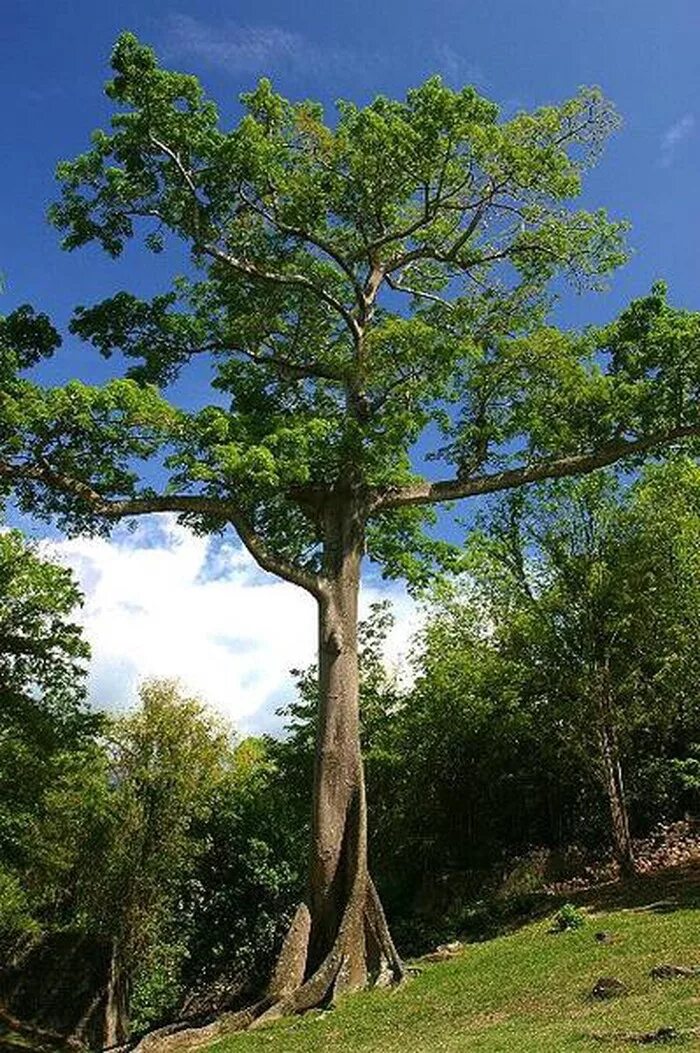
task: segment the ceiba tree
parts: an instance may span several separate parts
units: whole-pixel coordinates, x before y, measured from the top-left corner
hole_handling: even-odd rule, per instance
[[[380,96],[363,109],[343,101],[329,124],[317,103],[289,103],[264,80],[242,99],[244,116],[227,129],[195,77],[162,69],[152,50],[127,33],[115,45],[107,94],[116,106],[110,131],[95,131],[89,151],[58,168],[63,196],[50,212],[69,250],[95,242],[114,257],[139,234],[157,254],[173,236],[190,251],[187,273],[149,301],[126,292],[76,312],[70,330],[108,357],[116,352],[133,362],[125,377],[95,388],[76,383],[45,391],[16,374],[3,390],[0,475],[23,507],[41,510],[72,530],[100,529],[123,517],[168,511],[203,533],[233,528],[261,567],[305,589],[319,605],[319,707],[308,893],[293,922],[266,999],[248,1016],[302,1010],[369,981],[397,981],[403,973],[367,866],[366,807],[358,729],[357,613],[361,563],[369,555],[390,575],[425,576],[445,552],[428,528],[436,504],[588,471],[697,433],[697,358],[682,343],[658,339],[658,325],[677,330],[685,321],[656,294],[637,304],[605,335],[563,333],[545,325],[551,280],[564,276],[596,287],[624,258],[624,225],[569,206],[580,190],[582,173],[616,123],[615,112],[596,89],[584,90],[568,101],[500,121],[497,107],[470,87],[455,92],[433,77],[398,102]],[[26,308],[5,320],[4,342],[18,367],[51,350],[57,339],[47,320]],[[199,390],[208,370],[214,394],[210,405],[184,411],[159,393],[194,361]],[[423,477],[412,466],[431,457],[439,464]]]

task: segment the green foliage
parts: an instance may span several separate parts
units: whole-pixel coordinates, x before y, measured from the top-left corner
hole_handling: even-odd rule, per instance
[[[43,358],[51,356],[60,345],[61,339],[46,315],[36,313],[30,305],[25,304],[18,307],[6,317],[0,317],[0,375],[5,381],[17,370],[33,366]]]
[[[559,932],[574,931],[583,927],[586,922],[585,914],[577,907],[574,904],[566,903],[558,910],[553,919],[553,930]]]
[[[248,737],[236,747],[229,776],[218,786],[210,814],[195,830],[203,848],[182,898],[182,918],[191,934],[183,974],[184,982],[196,1002],[215,989],[236,1004],[261,993],[303,886],[307,827],[298,812],[292,787],[287,785],[287,774],[276,761],[276,743]],[[302,783],[303,815],[308,809],[308,783]]]
[[[37,549],[26,542],[17,531],[0,531],[0,695],[9,715],[17,708],[33,709],[33,700],[40,699],[43,708],[68,715],[75,711],[81,699],[81,685],[89,652],[80,627],[73,619],[82,603],[82,597],[69,571],[42,558]]]
[[[84,709],[84,681],[89,651],[76,618],[82,597],[69,571],[48,561],[16,531],[0,531],[0,855],[2,866],[5,909],[18,918],[25,912],[41,914],[46,906],[47,889],[54,889],[44,865],[44,847],[36,826],[71,767],[79,768],[90,750],[101,720]],[[24,877],[21,903],[10,895],[15,883]]]
[[[186,943],[169,943],[159,940],[151,949],[145,961],[141,963],[134,976],[129,1009],[129,1020],[131,1032],[137,1034],[148,1030],[158,1023],[170,1020],[181,1004],[183,995],[182,974],[182,963],[187,951]]]
[[[612,694],[612,713],[624,750],[634,750],[656,737],[654,752],[672,751],[679,719],[691,736],[697,735],[697,711],[692,683],[696,652],[700,547],[698,543],[700,477],[693,461],[681,459],[648,470],[627,491],[613,479],[604,476],[552,486],[545,492],[505,501],[492,519],[488,538],[474,537],[468,566],[486,587],[484,598],[495,625],[500,648],[530,669],[528,690],[541,713],[549,713],[565,737],[575,733],[578,749],[595,753],[597,679],[604,669]],[[636,796],[637,766],[630,764],[630,791]]]
[[[106,850],[101,866],[86,874],[80,893],[83,910],[92,925],[119,938],[124,961],[131,967],[161,942],[183,880],[190,872],[200,848],[193,837],[194,825],[210,813],[214,794],[225,773],[231,756],[227,731],[198,701],[183,694],[174,681],[151,681],[141,688],[139,709],[113,720],[108,730],[107,749],[111,787]]]
[[[364,107],[341,101],[332,120],[313,102],[289,102],[264,81],[241,98],[243,116],[229,129],[194,77],[164,69],[151,49],[126,32],[115,45],[106,93],[115,108],[110,127],[94,133],[91,149],[57,169],[63,195],[49,213],[70,250],[94,241],[114,257],[136,236],[157,254],[176,238],[192,252],[190,274],[147,302],[126,291],[76,312],[70,330],[108,357],[118,350],[131,360],[130,377],[95,391],[75,384],[51,393],[14,378],[0,398],[0,457],[22,505],[76,529],[101,529],[126,505],[139,512],[171,507],[201,531],[221,530],[228,522],[266,546],[281,570],[318,571],[323,535],[318,499],[340,484],[376,498],[368,501],[367,550],[387,571],[423,587],[436,568],[452,564],[455,553],[430,536],[430,516],[418,507],[381,508],[381,496],[413,481],[409,454],[420,435],[441,436],[433,453],[460,475],[582,450],[667,427],[669,417],[644,401],[651,382],[674,387],[682,358],[686,386],[674,421],[695,422],[697,319],[662,303],[654,311],[638,305],[602,334],[565,335],[543,327],[551,280],[561,274],[597,287],[624,258],[624,224],[573,207],[585,171],[618,121],[598,89],[584,89],[564,103],[500,120],[497,106],[469,86],[454,92],[434,76],[399,101],[380,96]],[[203,356],[211,363],[216,403],[181,413],[146,385],[171,383],[188,363]],[[634,362],[617,351],[632,324],[651,326],[650,354]],[[147,462],[153,458],[170,473],[166,490],[154,501]],[[14,334],[11,343],[51,350],[52,337],[42,329],[41,339]]]
[[[36,933],[38,926],[32,913],[28,898],[17,877],[3,868],[0,868],[0,953],[5,954],[16,940],[22,936]]]
[[[698,589],[700,582],[697,466],[689,458],[648,467],[637,480],[604,476],[553,485],[496,503],[465,551],[462,576],[435,586],[423,628],[413,647],[415,683],[401,692],[382,667],[382,642],[388,628],[387,611],[375,610],[362,631],[362,730],[370,810],[370,853],[373,870],[402,946],[416,947],[422,930],[434,931],[435,919],[470,914],[470,932],[483,925],[493,932],[493,907],[472,918],[475,902],[500,888],[499,896],[527,896],[547,882],[572,876],[589,853],[604,854],[610,836],[608,807],[599,775],[593,663],[606,653],[614,688],[614,713],[636,834],[697,809],[698,795],[694,779],[700,718],[696,695]],[[290,709],[290,736],[274,747],[288,789],[304,818],[312,768],[316,682],[313,668],[300,679],[301,701]],[[543,845],[536,871],[528,869],[531,849]],[[440,940],[454,934],[440,928]]]
[[[228,128],[196,78],[162,68],[151,49],[126,32],[116,42],[107,92],[114,114],[85,153],[58,166],[62,195],[49,214],[69,250],[94,242],[114,258],[139,237],[166,270],[172,243],[185,243],[190,265],[149,301],[124,290],[75,312],[69,331],[107,357],[124,354],[128,375],[97,388],[77,382],[45,390],[23,374],[60,344],[50,320],[25,305],[0,320],[0,487],[21,507],[76,531],[105,530],[122,516],[168,510],[202,533],[234,527],[262,565],[309,588],[334,558],[326,511],[351,494],[367,553],[389,574],[424,589],[438,568],[465,569],[466,585],[440,587],[418,648],[414,689],[402,694],[380,661],[388,614],[375,610],[362,638],[363,743],[375,816],[370,836],[373,863],[394,910],[408,910],[418,889],[437,884],[438,870],[486,871],[534,843],[602,842],[600,794],[591,773],[591,667],[603,659],[614,680],[623,746],[643,762],[631,792],[647,822],[680,808],[695,791],[698,574],[697,467],[679,458],[646,473],[628,494],[604,477],[507,500],[458,563],[454,549],[433,537],[434,516],[421,502],[455,497],[468,482],[479,492],[605,464],[633,449],[633,467],[662,441],[692,438],[700,427],[700,315],[671,306],[659,284],[606,327],[565,334],[546,324],[556,279],[599,289],[624,258],[625,224],[574,207],[585,172],[618,122],[598,89],[584,89],[568,101],[502,120],[495,104],[468,87],[455,92],[433,77],[398,101],[379,96],[363,108],[343,101],[330,119],[315,102],[289,102],[264,81],[241,98],[242,118]],[[173,1009],[188,989],[220,981],[233,998],[262,977],[301,879],[296,861],[306,832],[317,688],[311,671],[303,675],[286,742],[245,742],[234,751],[224,730],[171,683],[147,685],[140,709],[111,723],[98,744],[80,709],[85,648],[70,613],[80,599],[66,574],[24,561],[17,537],[2,534],[0,546],[0,699],[11,720],[0,734],[0,842],[14,853],[4,894],[16,928],[25,922],[14,871],[26,877],[29,916],[115,934],[134,976],[136,1017],[143,1024]],[[202,360],[211,368],[212,389],[195,408],[180,409],[158,390]],[[411,455],[426,445],[453,478],[448,488],[421,495]],[[669,773],[662,795],[650,793],[655,763]]]

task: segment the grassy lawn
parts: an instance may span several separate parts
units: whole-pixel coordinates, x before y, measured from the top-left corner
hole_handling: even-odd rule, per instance
[[[667,884],[640,883],[626,896],[615,890],[605,898],[587,897],[587,921],[583,929],[552,935],[549,920],[536,921],[511,934],[467,947],[453,960],[424,966],[421,973],[393,992],[372,991],[346,997],[335,1010],[282,1021],[264,1029],[223,1039],[208,1047],[210,1053],[323,1053],[330,1051],[392,1053],[529,1053],[650,1048],[615,1039],[615,1034],[654,1031],[665,1026],[680,1030],[700,1027],[700,978],[652,980],[648,971],[658,964],[700,965],[700,906],[697,879]],[[587,996],[600,976],[615,977],[624,982],[629,993],[613,1001],[597,1002]],[[669,1045],[700,1050],[700,1038],[687,1038]],[[615,936],[612,943],[598,943],[593,935],[602,929]]]

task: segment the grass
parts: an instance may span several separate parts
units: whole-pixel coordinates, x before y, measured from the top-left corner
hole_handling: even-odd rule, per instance
[[[570,1053],[641,1048],[620,1035],[652,1032],[664,1026],[686,1031],[700,1026],[700,978],[652,980],[648,972],[658,964],[700,965],[700,873],[695,871],[609,890],[578,898],[587,915],[583,928],[552,935],[551,918],[534,921],[508,935],[465,947],[453,960],[423,966],[421,973],[392,992],[370,991],[345,997],[334,1010],[283,1020],[267,1028],[222,1039],[208,1047],[208,1053],[396,1053]],[[600,976],[616,977],[625,983],[628,994],[611,1002],[595,1002],[588,994]],[[700,1037],[686,1037],[670,1045],[700,1050]],[[613,943],[599,943],[593,936],[601,929],[613,934]]]

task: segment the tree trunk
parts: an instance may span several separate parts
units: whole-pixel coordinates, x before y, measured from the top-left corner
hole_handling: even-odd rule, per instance
[[[635,860],[630,831],[629,816],[626,798],[611,696],[609,668],[605,665],[597,671],[596,696],[598,715],[598,735],[604,785],[609,804],[612,824],[613,850],[623,876],[632,876],[635,872]]]
[[[311,855],[307,898],[297,911],[282,950],[270,988],[274,1014],[302,1010],[332,1001],[337,993],[366,986],[369,982],[383,984],[400,981],[403,973],[367,863],[367,812],[359,727],[358,606],[361,561],[364,544],[364,523],[359,509],[345,503],[330,510],[326,517],[325,546],[325,576],[328,586],[319,603],[319,698],[313,796]]]
[[[332,1003],[338,993],[373,985],[399,983],[405,972],[393,943],[376,889],[367,869],[367,814],[359,729],[358,606],[361,562],[364,545],[364,520],[361,508],[347,497],[326,511],[324,543],[324,588],[319,599],[319,697],[313,797],[311,857],[306,898],[297,909],[284,942],[266,995],[261,1001],[237,1013],[225,1014],[212,1024],[201,1028],[166,1028],[147,1037],[133,1053],[179,1053],[184,1047],[195,1048],[233,1031],[258,1027],[279,1017]]]

